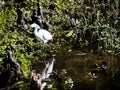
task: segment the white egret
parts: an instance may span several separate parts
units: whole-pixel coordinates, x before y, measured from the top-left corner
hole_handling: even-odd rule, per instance
[[[34,28],[34,33],[36,37],[40,39],[44,42],[43,47],[43,53],[45,53],[45,45],[48,41],[53,39],[53,35],[51,33],[44,29],[41,29],[41,28],[38,24],[34,23],[30,25],[32,26],[30,27]],[[46,57],[43,57],[43,60],[46,65],[45,58]]]
[[[31,24],[31,27],[34,28],[34,33],[37,38],[41,39],[44,43],[44,44],[48,42],[48,41],[53,39],[53,35],[51,33],[44,29],[41,29],[41,27],[35,23]]]

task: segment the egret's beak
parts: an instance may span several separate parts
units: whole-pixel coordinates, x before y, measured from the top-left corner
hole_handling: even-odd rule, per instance
[[[34,29],[30,26],[32,25],[28,25],[29,30],[30,29]]]
[[[30,26],[30,28],[34,29],[32,28],[36,28],[34,27],[33,27],[32,23]]]

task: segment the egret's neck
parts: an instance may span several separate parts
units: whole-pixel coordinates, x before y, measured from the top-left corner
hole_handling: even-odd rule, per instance
[[[35,28],[34,30],[34,34],[37,35],[38,33],[38,28]]]

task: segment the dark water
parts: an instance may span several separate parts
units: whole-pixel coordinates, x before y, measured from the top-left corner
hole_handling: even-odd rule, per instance
[[[71,77],[74,82],[74,85],[73,90],[120,90],[120,74],[119,67],[120,69],[120,64],[119,59],[120,61],[120,56],[108,55],[99,55],[87,53],[82,53],[78,51],[74,51],[70,52],[61,52],[56,54],[55,58],[56,60],[54,66],[54,70],[61,71],[64,69],[66,70],[68,76]],[[103,73],[97,69],[96,65],[101,66],[101,64],[103,61],[107,62],[107,68],[105,72],[106,73]],[[33,67],[38,69],[39,71],[39,68],[44,67],[44,64],[42,67],[42,64],[37,63],[33,65]],[[91,72],[95,72],[95,77],[92,76]]]

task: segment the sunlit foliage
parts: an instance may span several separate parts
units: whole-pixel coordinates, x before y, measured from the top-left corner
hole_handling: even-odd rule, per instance
[[[44,18],[45,20],[49,19],[49,21],[52,26],[52,31],[51,31],[54,35],[53,45],[48,46],[50,47],[56,52],[61,49],[65,48],[68,50],[74,49],[92,51],[96,53],[101,52],[109,53],[113,53],[114,54],[119,52],[120,50],[120,0],[40,0],[40,2],[42,6],[44,14]],[[24,13],[24,17],[28,19],[29,20],[31,20],[32,8],[38,9],[37,8],[36,4],[37,0],[21,0],[23,1],[19,2],[16,0],[1,0],[0,3],[0,55],[4,57],[6,57],[7,56],[6,51],[7,45],[8,47],[11,43],[16,47],[16,51],[14,51],[14,57],[16,60],[21,62],[21,68],[26,77],[30,72],[30,64],[36,60],[40,60],[40,56],[42,56],[42,44],[38,41],[36,39],[33,34],[33,30],[32,32],[31,29],[27,28],[27,30],[24,30],[23,26],[17,25],[16,21],[17,19],[17,14],[16,10],[18,5],[18,3],[22,3],[20,7]],[[75,25],[71,25],[71,20],[73,17],[75,21],[74,20]],[[51,4],[55,8],[49,8]],[[29,28],[29,24],[25,24],[28,26]]]

